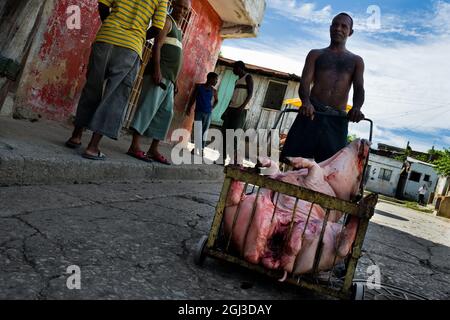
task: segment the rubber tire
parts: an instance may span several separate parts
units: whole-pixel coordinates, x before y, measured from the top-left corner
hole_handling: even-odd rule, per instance
[[[200,240],[198,242],[195,248],[194,255],[194,261],[196,265],[201,266],[202,266],[206,257],[204,253],[204,249],[206,245],[208,238],[207,236],[202,236]]]
[[[364,300],[365,287],[363,283],[357,282],[353,284],[353,300],[357,301],[361,301]]]

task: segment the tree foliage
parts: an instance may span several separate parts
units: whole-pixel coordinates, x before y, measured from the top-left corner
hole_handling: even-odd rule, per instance
[[[435,160],[433,164],[437,165],[436,166],[436,171],[440,174],[444,176],[450,176],[450,149],[444,149],[444,151],[434,151],[439,155],[437,160]]]

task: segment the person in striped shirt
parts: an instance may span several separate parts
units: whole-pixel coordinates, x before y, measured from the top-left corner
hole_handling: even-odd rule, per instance
[[[130,94],[140,66],[145,42],[157,36],[163,29],[166,21],[168,0],[99,0],[98,5],[102,25],[92,46],[87,75],[87,80],[78,105],[75,121],[75,128],[70,139],[66,142],[66,146],[73,149],[81,147],[81,141],[84,128],[94,131],[92,137],[82,157],[93,160],[105,160],[105,155],[99,150],[99,144],[103,136],[117,140],[123,123]]]

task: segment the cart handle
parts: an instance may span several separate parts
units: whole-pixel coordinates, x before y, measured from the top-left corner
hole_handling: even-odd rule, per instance
[[[300,109],[284,109],[280,114],[274,125],[273,129],[277,129],[279,123],[285,113],[299,113]],[[347,116],[346,115],[338,114],[328,114],[330,113],[319,112],[315,111],[314,114],[316,115],[332,117],[343,118],[347,118]],[[370,123],[370,128],[369,141],[372,142],[373,136],[373,122],[371,119],[365,118],[361,121],[366,121]]]

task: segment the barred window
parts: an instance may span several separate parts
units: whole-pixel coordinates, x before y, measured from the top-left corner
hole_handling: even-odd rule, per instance
[[[379,177],[380,180],[389,181],[391,180],[391,178],[393,171],[388,169],[381,168],[380,170]]]
[[[192,8],[190,11],[182,21],[181,24],[181,29],[183,33],[183,46],[187,43],[192,31],[192,27],[197,18],[197,13]],[[169,4],[168,9],[170,13],[172,10],[172,0],[169,0]]]

